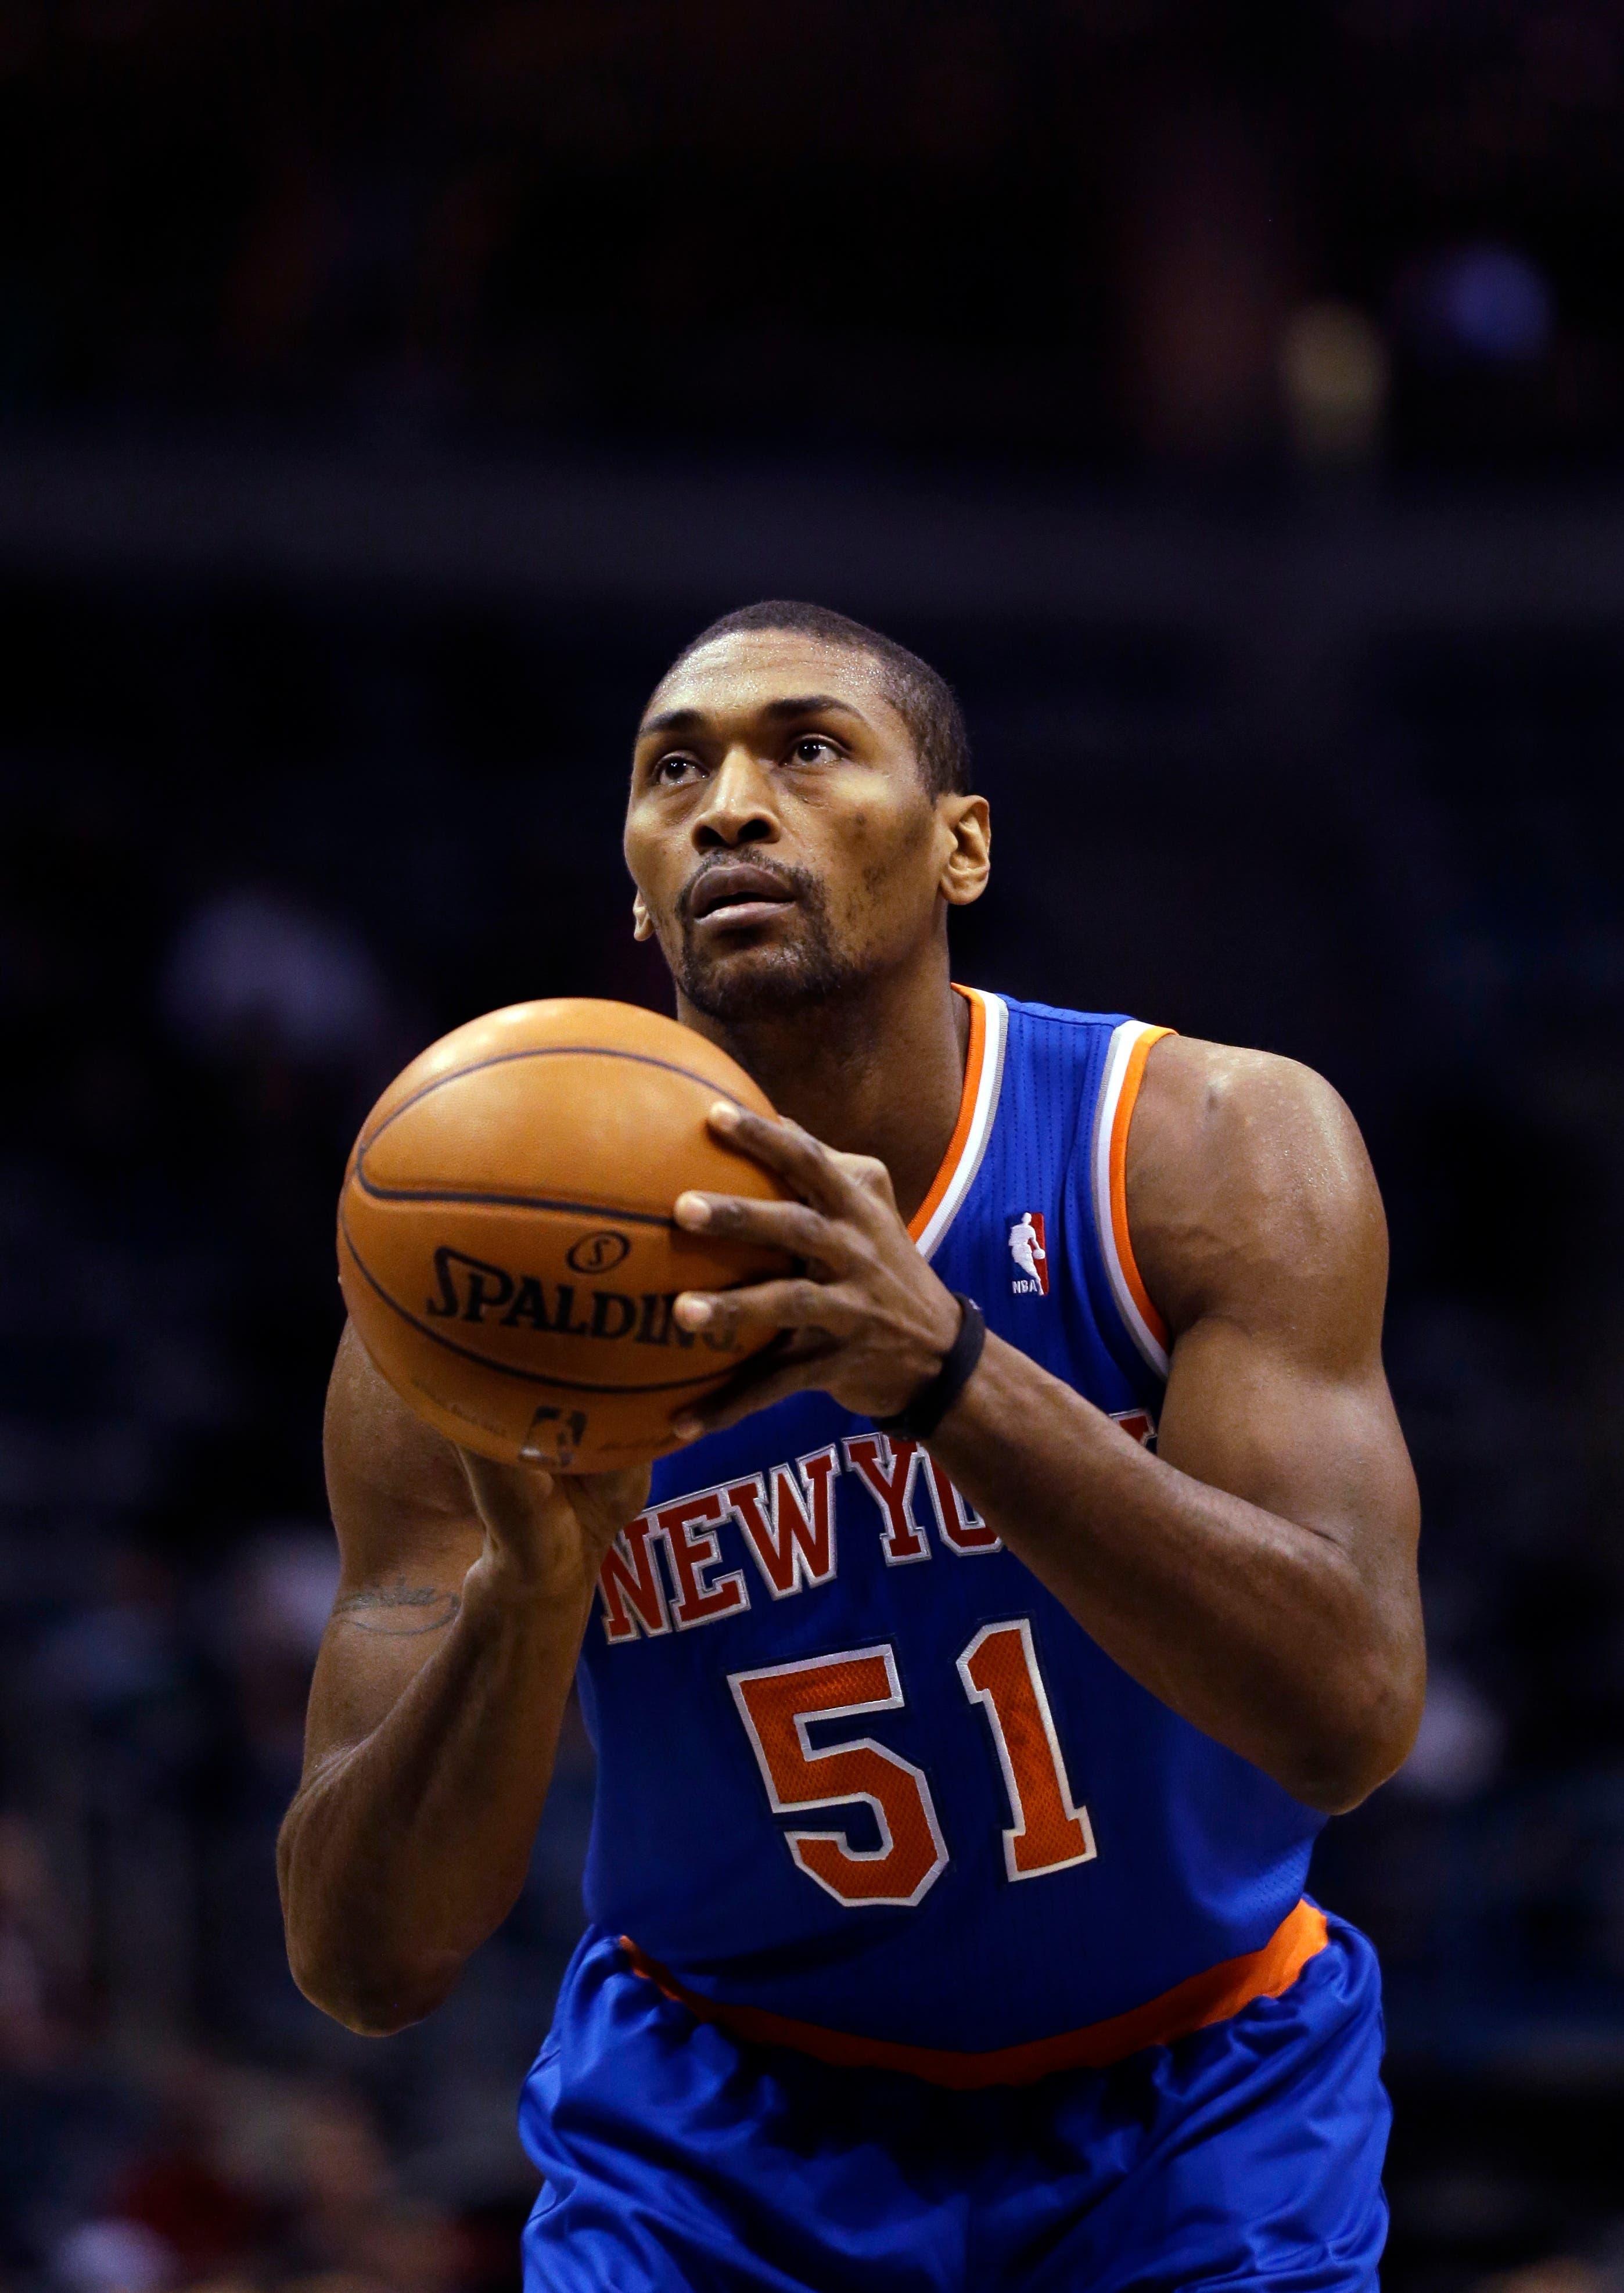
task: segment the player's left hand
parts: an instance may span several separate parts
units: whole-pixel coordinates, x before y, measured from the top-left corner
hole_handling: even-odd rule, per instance
[[[898,1213],[889,1172],[878,1159],[832,1151],[796,1125],[719,1103],[708,1117],[712,1130],[784,1178],[801,1199],[773,1203],[688,1190],[678,1198],[673,1216],[684,1229],[775,1246],[803,1262],[804,1273],[723,1291],[681,1292],[673,1309],[680,1327],[752,1342],[784,1333],[767,1358],[753,1361],[707,1406],[682,1412],[672,1425],[684,1441],[722,1429],[797,1390],[818,1388],[858,1414],[884,1418],[903,1410],[936,1374],[959,1332],[962,1309],[920,1254]]]

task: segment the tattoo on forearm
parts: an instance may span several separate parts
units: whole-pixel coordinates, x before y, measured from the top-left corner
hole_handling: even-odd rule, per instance
[[[414,1586],[398,1583],[389,1585],[368,1588],[339,1598],[332,1615],[361,1630],[385,1636],[415,1636],[443,1629],[454,1620],[460,1609],[460,1595],[431,1586]]]

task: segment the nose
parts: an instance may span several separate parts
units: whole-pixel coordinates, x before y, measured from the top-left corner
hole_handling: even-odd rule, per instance
[[[780,829],[765,769],[746,749],[730,749],[707,785],[705,800],[691,824],[691,839],[698,851],[778,841]]]

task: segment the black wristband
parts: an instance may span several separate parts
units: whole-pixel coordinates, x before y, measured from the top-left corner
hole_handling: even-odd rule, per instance
[[[964,1389],[979,1361],[987,1336],[985,1319],[978,1303],[962,1293],[954,1293],[961,1310],[960,1328],[936,1375],[921,1389],[904,1410],[892,1416],[870,1420],[877,1430],[919,1442],[927,1441]]]

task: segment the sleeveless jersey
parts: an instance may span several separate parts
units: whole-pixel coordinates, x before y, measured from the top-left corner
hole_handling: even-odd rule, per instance
[[[583,1651],[581,1694],[600,1762],[586,1896],[592,1922],[628,1939],[634,1963],[703,2013],[841,2058],[918,2067],[952,2056],[1050,2065],[1049,2046],[1106,2024],[1102,2061],[1284,1987],[1325,1933],[1300,1900],[1319,1816],[1132,1681],[978,1516],[929,1455],[817,1394],[800,1394],[659,1463],[649,1505],[608,1554]],[[1151,1441],[1167,1368],[1166,1333],[1135,1269],[1124,1205],[1126,1132],[1148,1051],[1164,1030],[965,991],[971,1039],[959,1119],[943,1165],[910,1230],[946,1284],[977,1300],[991,1329],[1118,1422],[1124,1438]]]

